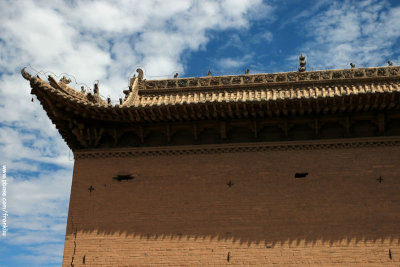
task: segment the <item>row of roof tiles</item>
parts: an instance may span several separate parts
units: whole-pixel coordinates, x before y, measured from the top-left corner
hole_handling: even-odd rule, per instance
[[[388,82],[357,84],[339,85],[304,87],[296,87],[277,89],[271,88],[232,90],[231,91],[223,90],[203,92],[199,91],[188,91],[177,93],[151,94],[139,95],[133,105],[134,107],[161,105],[171,105],[196,104],[210,102],[235,102],[258,101],[295,100],[293,99],[310,99],[330,97],[337,97],[354,94],[382,93],[387,92],[400,92],[400,81],[395,82]]]
[[[140,88],[134,88],[128,93],[135,97],[130,97],[128,102],[115,107],[103,101],[94,101],[83,93],[75,90],[62,82],[56,82],[51,76],[48,83],[37,77],[33,77],[26,72],[22,71],[23,76],[31,82],[31,87],[46,91],[49,95],[53,95],[75,104],[106,108],[146,107],[151,106],[193,104],[198,104],[210,102],[225,102],[270,101],[283,100],[306,99],[337,97],[354,94],[365,94],[391,92],[400,92],[400,79],[383,79],[376,81],[372,79],[362,79],[355,82],[351,82],[342,83],[334,82],[322,84],[305,84],[299,83],[271,86],[246,87],[238,85],[239,86],[221,87],[216,86],[211,90],[161,90],[157,91],[149,90],[144,90],[140,91]],[[393,75],[399,68],[389,67],[384,68],[375,68],[375,74],[380,74],[379,69],[384,69],[385,75]],[[361,69],[366,73],[374,68],[368,69]],[[240,76],[229,76],[231,80],[235,77]],[[254,74],[252,80],[257,76]],[[139,81],[133,84],[140,84]]]

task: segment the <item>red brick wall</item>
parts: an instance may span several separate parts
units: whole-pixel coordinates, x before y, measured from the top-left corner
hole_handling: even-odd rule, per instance
[[[63,266],[99,266],[216,266],[225,265],[248,266],[400,266],[400,147],[376,147],[371,148],[288,151],[247,152],[193,155],[156,156],[120,158],[77,159],[75,163],[65,246]],[[132,174],[135,178],[129,181],[115,181],[112,177],[124,173]],[[306,179],[294,179],[295,172],[308,172]],[[380,184],[376,179],[380,176],[384,179]],[[91,185],[95,188],[90,194],[88,189]],[[230,188],[226,183],[230,181],[234,183]]]

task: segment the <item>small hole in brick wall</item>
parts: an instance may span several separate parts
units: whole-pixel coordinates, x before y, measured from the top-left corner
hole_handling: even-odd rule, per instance
[[[392,261],[392,256],[391,249],[389,249],[389,257]]]
[[[305,177],[309,174],[307,173],[295,173],[295,176],[293,177],[298,178],[307,178]]]
[[[118,181],[119,182],[124,181],[122,180],[126,180],[126,181],[134,179],[134,177],[132,175],[128,174],[121,174],[119,175],[118,175],[114,177],[113,178],[113,179]]]
[[[230,252],[228,252],[227,257],[227,262],[231,261],[230,260]]]
[[[82,260],[83,264],[85,264],[86,259],[85,258],[85,254],[83,257],[83,262]]]
[[[267,249],[272,249],[272,246],[266,246]]]

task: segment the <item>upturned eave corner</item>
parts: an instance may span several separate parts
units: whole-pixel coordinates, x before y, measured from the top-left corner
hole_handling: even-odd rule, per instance
[[[25,67],[21,69],[21,73],[22,75],[25,79],[30,81],[32,77],[25,69],[26,69]]]
[[[125,107],[134,106],[136,101],[137,101],[140,84],[141,85],[143,84],[143,80],[144,74],[142,69],[139,68],[136,70],[138,74],[137,78],[136,76],[135,76],[130,79],[130,82],[128,90],[124,90],[123,92],[125,95],[123,102],[121,98],[120,102],[120,107]]]

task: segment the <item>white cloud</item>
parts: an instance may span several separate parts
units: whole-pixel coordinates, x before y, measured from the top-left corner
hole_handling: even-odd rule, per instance
[[[273,40],[273,36],[272,32],[264,32],[260,37],[261,41],[271,42]]]
[[[49,266],[49,263],[56,263],[56,262],[60,263],[60,259],[62,259],[63,253],[63,244],[51,243],[49,244],[40,244],[34,247],[30,247],[29,250],[33,252],[32,253],[31,255],[24,255],[17,257],[16,261],[20,261],[29,262],[29,266],[35,267],[36,266],[40,267],[44,265],[45,263],[45,266]],[[54,266],[58,266],[60,265],[56,265]]]
[[[15,215],[20,216],[26,215],[33,216],[53,215],[54,216],[65,216],[66,214],[65,209],[59,210],[60,206],[65,206],[68,201],[70,187],[71,185],[71,174],[69,170],[63,169],[53,171],[45,170],[41,170],[40,176],[27,179],[17,177],[8,179],[8,208],[9,212]]]
[[[224,69],[231,68],[236,68],[243,65],[244,64],[243,60],[239,59],[227,58],[223,58],[218,61],[218,66],[221,68],[226,68]]]
[[[236,69],[242,67],[243,67],[249,64],[253,56],[252,54],[249,54],[242,57],[236,58],[234,58],[230,57],[218,59],[218,61],[216,61],[216,65],[219,69],[220,70],[225,71],[223,70]]]
[[[341,68],[346,67],[352,62],[359,66],[362,65],[367,65],[371,66],[383,64],[388,60],[393,53],[392,48],[400,36],[400,7],[389,8],[387,1],[368,0],[366,1],[345,1],[341,3],[332,3],[326,11],[319,14],[308,22],[307,36],[311,39],[301,49],[308,55],[308,62],[315,66],[324,66]]]
[[[8,175],[7,198],[7,207],[9,215],[7,222],[9,230],[6,241],[15,246],[20,246],[31,251],[31,255],[19,255],[17,260],[23,260],[30,262],[30,266],[42,266],[42,263],[54,263],[59,264],[62,259],[62,254],[63,248],[68,201],[71,184],[71,173],[70,169],[60,169],[55,171],[45,170],[41,170],[37,177],[24,178],[13,175]]]

